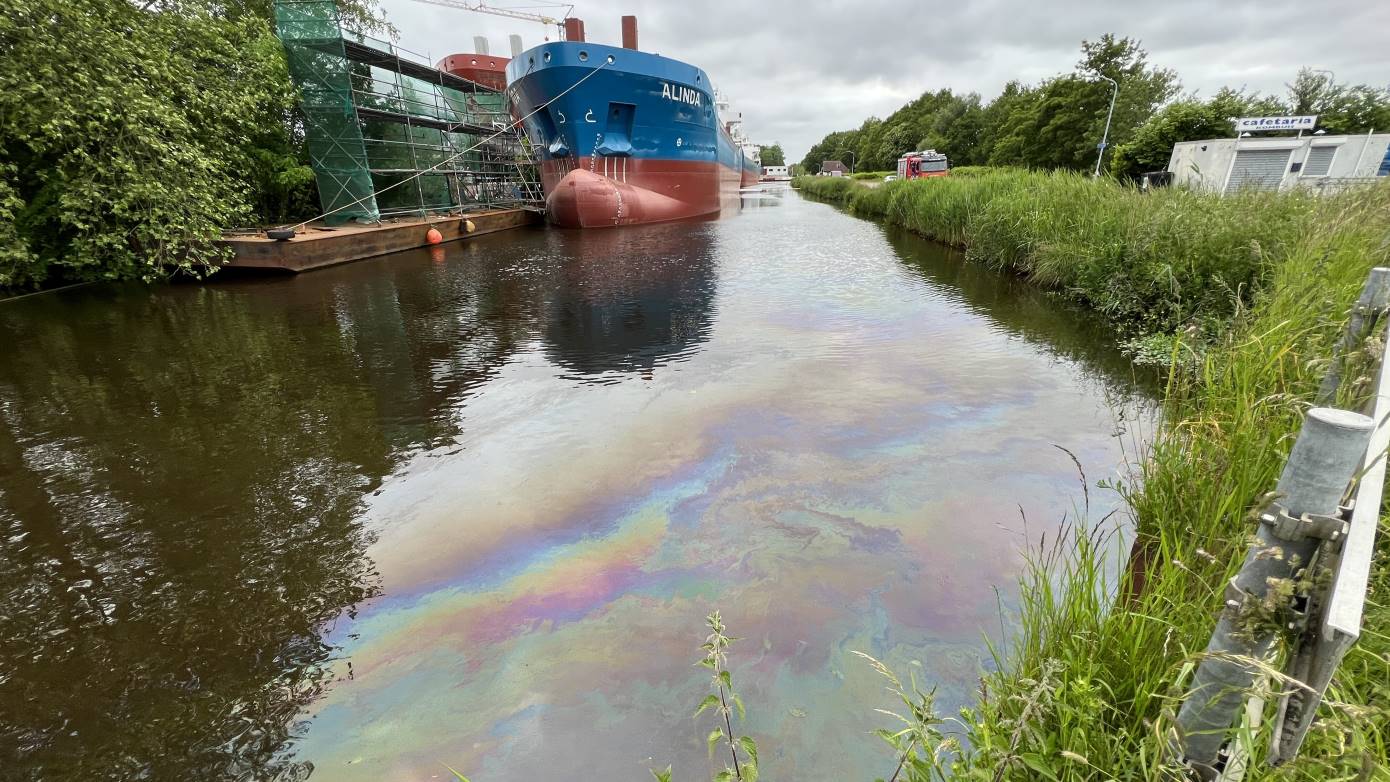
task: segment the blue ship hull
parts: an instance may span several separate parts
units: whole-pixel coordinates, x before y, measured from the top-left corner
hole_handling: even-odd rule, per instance
[[[549,219],[563,226],[597,227],[701,217],[737,207],[739,186],[757,181],[758,168],[741,153],[719,117],[708,75],[696,66],[645,52],[578,41],[547,43],[520,54],[507,65],[507,93],[530,138],[540,146],[541,168]]]

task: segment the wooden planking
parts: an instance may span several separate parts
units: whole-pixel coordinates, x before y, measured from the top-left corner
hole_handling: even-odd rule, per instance
[[[430,227],[439,230],[445,242],[539,223],[540,215],[533,211],[521,209],[498,209],[457,216],[404,220],[374,225],[345,225],[329,229],[315,224],[302,229],[294,239],[283,241],[271,240],[262,235],[227,238],[220,243],[233,249],[234,256],[224,267],[286,271],[295,273],[411,249],[428,246],[426,235]],[[473,222],[474,230],[468,233],[465,220]]]

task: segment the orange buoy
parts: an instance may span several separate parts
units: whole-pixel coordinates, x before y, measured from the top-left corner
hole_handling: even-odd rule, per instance
[[[430,228],[426,235],[427,242],[432,245],[436,245],[441,243],[443,239],[442,235],[436,228]]]

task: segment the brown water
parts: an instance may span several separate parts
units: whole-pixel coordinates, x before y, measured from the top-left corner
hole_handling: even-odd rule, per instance
[[[864,650],[938,688],[944,711],[971,702],[987,639],[1008,641],[1026,516],[1030,535],[1054,528],[1082,499],[1071,450],[1095,480],[1119,470],[1146,398],[1103,331],[1051,299],[933,245],[788,194],[721,221],[590,232],[529,230],[287,278],[158,287],[96,286],[0,304],[0,778],[435,780],[449,763],[475,780],[639,779],[673,762],[681,779],[707,775],[706,724],[689,718],[707,680],[694,666],[705,613],[718,607],[738,637],[731,661],[768,779],[869,779],[891,773],[891,753],[867,732],[883,725],[881,684],[852,651]],[[1093,516],[1118,506],[1116,496],[1091,489]]]

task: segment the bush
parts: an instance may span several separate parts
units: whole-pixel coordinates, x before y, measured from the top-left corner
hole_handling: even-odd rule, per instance
[[[314,185],[283,50],[270,25],[271,4],[262,0],[186,0],[156,3],[103,0],[10,0],[0,18],[0,139],[0,290],[100,279],[158,278],[175,269],[199,275],[215,271],[226,254],[216,243],[224,228],[312,215],[317,211]],[[351,25],[376,30],[371,0],[339,0],[339,12]]]

